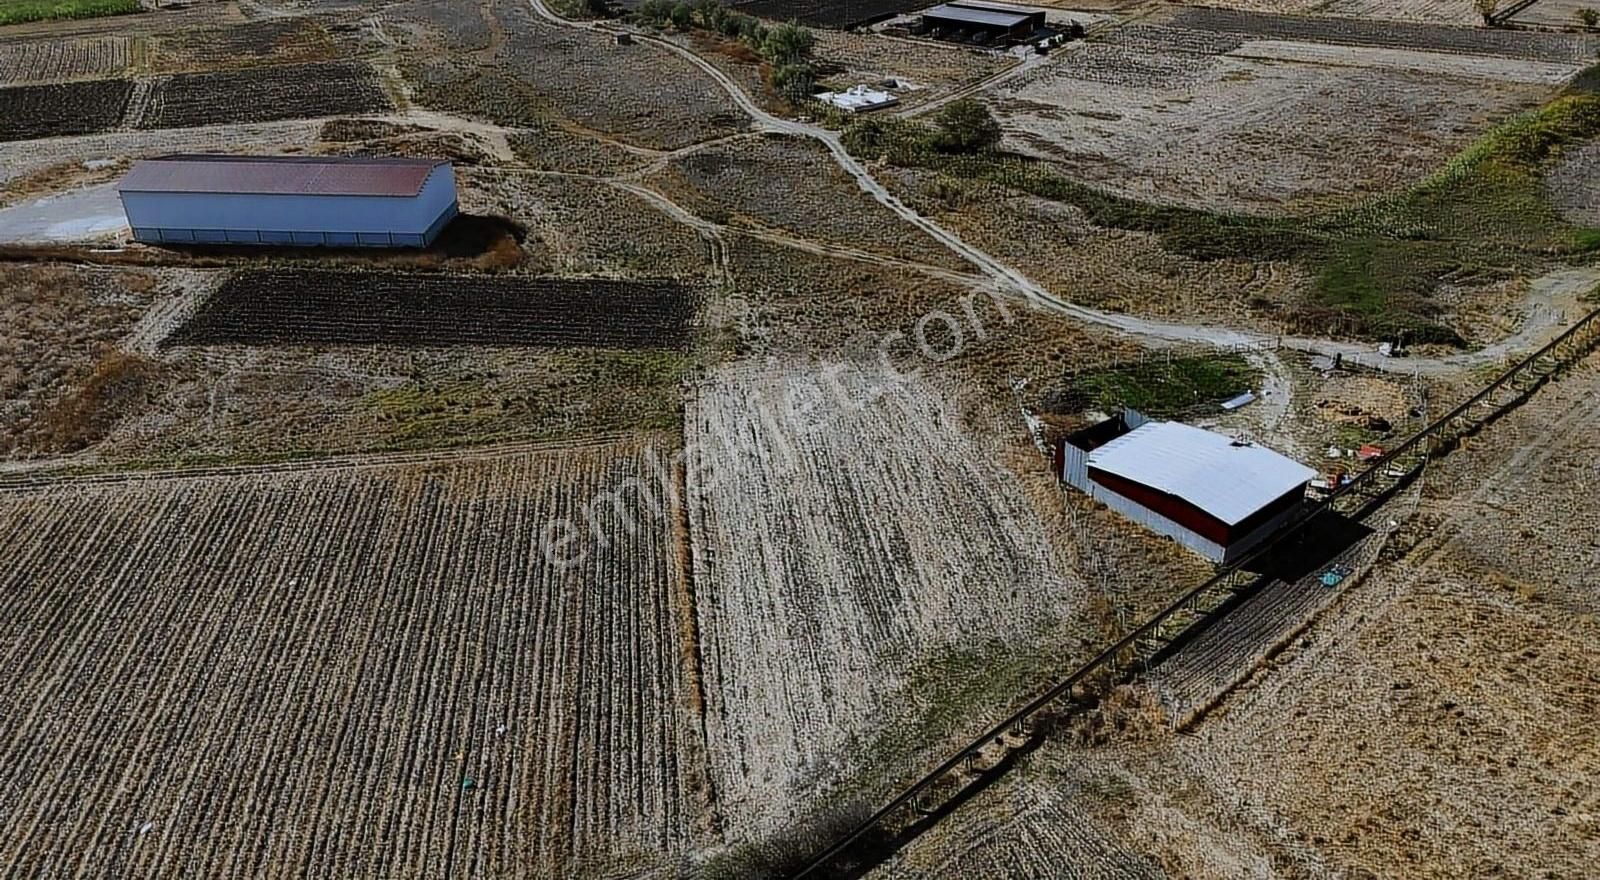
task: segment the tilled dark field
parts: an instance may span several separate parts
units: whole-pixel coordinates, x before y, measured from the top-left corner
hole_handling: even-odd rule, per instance
[[[325,63],[269,66],[240,70],[175,75],[155,82],[138,124],[143,129],[176,128],[236,122],[256,122],[374,112],[392,108],[372,68],[361,62],[333,62]]]
[[[930,3],[913,0],[748,0],[731,4],[741,11],[759,17],[782,21],[795,20],[807,25],[826,28],[845,29],[927,7]]]
[[[0,89],[0,142],[85,134],[112,128],[120,124],[134,86],[127,80],[99,80],[49,85],[27,86]]]
[[[1555,62],[1580,62],[1593,59],[1600,48],[1600,38],[1584,35],[1507,31],[1413,23],[1326,17],[1306,17],[1195,7],[1181,10],[1170,23],[1180,28],[1238,34],[1256,38],[1470,54]]]
[[[302,270],[242,272],[229,279],[165,345],[247,344],[382,344],[426,347],[455,345],[560,346],[606,348],[684,348],[689,343],[695,306],[692,292],[681,284],[663,282]]]

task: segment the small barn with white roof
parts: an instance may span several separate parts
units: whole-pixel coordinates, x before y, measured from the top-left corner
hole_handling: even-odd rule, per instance
[[[1216,562],[1230,562],[1243,556],[1291,519],[1304,501],[1306,488],[1315,471],[1266,447],[1176,422],[1147,421],[1131,412],[1068,437],[1061,445],[1062,478],[1115,511]]]

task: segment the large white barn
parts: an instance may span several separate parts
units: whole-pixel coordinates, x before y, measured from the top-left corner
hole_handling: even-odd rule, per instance
[[[318,246],[424,247],[431,243],[458,212],[455,182],[450,162],[435,159],[178,155],[137,162],[117,188],[135,240],[148,243],[198,243]]]
[[[1069,436],[1057,447],[1062,479],[1117,512],[1217,563],[1240,559],[1292,519],[1304,502],[1307,485],[1316,474],[1312,469],[1267,448],[1181,423],[1148,421],[1132,411]]]

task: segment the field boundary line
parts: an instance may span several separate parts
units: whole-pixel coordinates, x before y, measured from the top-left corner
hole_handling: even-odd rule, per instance
[[[461,461],[509,457],[523,454],[599,448],[663,435],[658,432],[627,432],[617,431],[566,439],[513,441],[477,446],[464,446],[430,450],[373,452],[238,465],[202,465],[87,471],[38,470],[0,475],[0,493],[95,485],[204,478],[342,471],[410,465],[445,464]]]

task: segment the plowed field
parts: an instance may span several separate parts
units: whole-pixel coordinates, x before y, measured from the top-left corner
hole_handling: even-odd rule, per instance
[[[257,344],[392,344],[416,346],[481,345],[681,348],[687,344],[694,311],[693,297],[687,289],[674,283],[547,279],[516,277],[298,271],[261,271],[236,274],[198,308],[194,317],[167,341],[172,345]]]
[[[677,544],[663,525],[631,529],[605,504],[594,515],[611,539],[569,569],[546,563],[539,540],[546,521],[569,515],[616,479],[651,479],[646,457],[662,451],[631,442],[593,447],[500,452],[479,458],[81,483],[41,489],[0,489],[0,654],[7,672],[0,710],[0,874],[19,877],[571,877],[585,864],[632,873],[689,845],[702,802]]]

